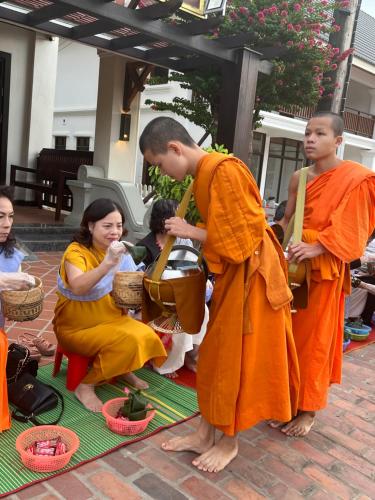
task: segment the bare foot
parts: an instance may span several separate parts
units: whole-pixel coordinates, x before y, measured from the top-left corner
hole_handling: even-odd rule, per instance
[[[124,380],[137,389],[139,389],[144,390],[149,388],[149,384],[145,381],[136,376],[134,373],[130,372],[122,376],[123,380]]]
[[[270,420],[269,419],[268,424],[271,428],[277,429],[283,427],[287,423],[276,420]]]
[[[178,375],[176,371],[172,371],[174,372],[166,373],[163,375],[167,378],[172,379],[178,378]]]
[[[185,367],[192,371],[196,373],[197,371],[197,361],[191,357],[187,354],[186,353],[184,363]]]
[[[79,384],[75,391],[74,391],[77,398],[89,411],[100,413],[103,405],[101,400],[96,396],[95,392],[94,385],[90,384]]]
[[[192,464],[200,470],[207,472],[212,472],[216,473],[224,469],[238,454],[238,442],[237,437],[223,435],[217,444],[210,448],[209,450],[193,460]]]
[[[299,415],[292,420],[285,426],[280,430],[284,433],[289,436],[299,437],[303,437],[307,435],[311,429],[314,423],[315,416],[315,412],[309,411],[301,411]]]
[[[200,454],[204,453],[212,447],[214,443],[215,431],[214,427],[202,418],[200,425],[197,431],[186,436],[175,437],[161,444],[162,449],[166,451],[191,451]]]

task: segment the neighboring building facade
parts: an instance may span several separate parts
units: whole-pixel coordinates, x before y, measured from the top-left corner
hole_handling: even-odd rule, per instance
[[[112,139],[118,133],[117,124],[121,111],[107,102],[104,92],[120,92],[122,71],[121,60],[116,67],[105,61],[110,55],[97,53],[96,49],[68,40],[60,39],[0,22],[0,86],[9,78],[7,102],[1,101],[1,107],[8,107],[8,119],[0,131],[0,176],[4,182],[9,180],[10,164],[33,167],[36,156],[43,147],[56,147],[62,149],[95,149],[94,138],[102,144],[106,141],[105,133],[111,126]],[[375,109],[375,19],[361,11],[358,24],[355,55],[350,80],[345,117],[346,124],[345,141],[339,153],[345,158],[360,162],[375,170],[375,142],[374,133]],[[254,133],[253,155],[250,167],[265,198],[274,196],[278,202],[287,197],[287,187],[291,174],[304,163],[302,144],[306,119],[311,113],[312,109],[300,108],[294,115],[277,113],[263,113],[263,126]],[[176,95],[189,98],[189,92],[180,88],[175,82],[146,87],[134,109],[140,108],[140,117],[133,115],[131,131],[133,142],[128,144],[112,143],[111,150],[102,154],[103,147],[98,147],[94,159],[95,164],[104,167],[106,177],[138,183],[142,182],[144,170],[143,159],[134,140],[157,113],[144,104],[146,98],[170,100]],[[189,130],[194,139],[198,141],[203,136],[203,130],[185,120],[178,118]],[[112,119],[103,115],[102,110],[113,108]],[[127,165],[123,166],[122,154],[128,154]],[[113,71],[105,82],[107,66]],[[97,110],[101,123],[96,123]],[[98,95],[98,87],[103,89]]]
[[[66,147],[76,149],[78,137],[87,137],[90,149],[94,149],[96,84],[99,67],[99,57],[94,49],[73,42],[61,40],[59,45],[54,122],[53,131],[55,144],[57,137],[66,138]],[[262,127],[254,133],[253,156],[250,168],[257,181],[263,196],[267,199],[272,196],[278,201],[286,199],[289,180],[293,172],[304,164],[303,139],[306,120],[314,110],[302,107],[291,113],[262,113],[263,118]],[[375,18],[361,11],[358,23],[356,46],[346,104],[345,119],[346,128],[344,144],[340,151],[341,157],[362,163],[375,170],[375,139],[374,134],[375,112],[375,40],[372,35],[375,31]],[[159,85],[147,85],[141,97],[141,106],[139,128],[140,133],[147,123],[156,116],[156,112],[144,104],[147,99],[170,101],[176,96],[190,98],[189,92],[180,88],[178,84],[173,82]],[[194,139],[198,140],[203,134],[203,130],[180,117],[175,117],[188,128]],[[135,182],[140,184],[144,178],[142,157],[138,151]]]

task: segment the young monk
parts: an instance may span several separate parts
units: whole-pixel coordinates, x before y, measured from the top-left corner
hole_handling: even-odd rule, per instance
[[[295,415],[299,381],[298,366],[291,328],[290,302],[291,293],[287,285],[285,263],[281,248],[267,224],[256,184],[248,168],[238,159],[217,153],[207,153],[198,146],[180,124],[171,118],[162,117],[155,119],[147,125],[140,139],[140,147],[147,161],[160,167],[162,172],[180,181],[188,174],[194,175],[194,194],[196,203],[204,223],[203,227],[194,227],[176,216],[166,220],[165,226],[170,235],[198,240],[203,243],[204,254],[210,269],[215,275],[215,283],[210,312],[210,318],[206,335],[200,347],[197,374],[197,389],[200,412],[202,416],[199,428],[195,433],[165,442],[162,446],[167,451],[192,451],[200,455],[192,462],[198,469],[211,472],[219,472],[234,459],[238,452],[237,434],[263,420],[283,415],[290,418]],[[215,441],[215,429],[223,432],[219,440]]]
[[[342,143],[343,119],[338,115],[326,111],[315,114],[308,122],[305,133],[304,145],[306,157],[315,163],[308,170],[303,230],[303,242],[289,245],[289,260],[294,261],[311,260],[312,270],[307,309],[300,309],[293,316],[293,332],[299,360],[301,380],[297,417],[281,428],[288,436],[305,436],[313,425],[316,411],[324,408],[327,404],[328,387],[333,383],[340,383],[341,379],[344,308],[344,293],[350,293],[350,277],[348,263],[362,256],[367,240],[375,226],[375,173],[357,163],[341,160],[336,155],[337,147]],[[295,210],[299,171],[293,174],[290,183],[288,201],[282,225],[286,226]]]

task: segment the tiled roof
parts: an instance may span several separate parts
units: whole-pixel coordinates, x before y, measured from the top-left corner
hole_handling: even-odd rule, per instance
[[[360,10],[358,21],[357,29],[354,43],[355,49],[354,55],[360,59],[375,65],[375,18],[368,14]]]

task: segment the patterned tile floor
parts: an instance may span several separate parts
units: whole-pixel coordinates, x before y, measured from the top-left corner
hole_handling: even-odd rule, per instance
[[[375,343],[345,356],[343,374],[343,384],[332,388],[329,407],[321,412],[311,433],[304,439],[288,438],[263,423],[241,434],[239,454],[226,470],[216,475],[198,472],[191,464],[193,453],[167,454],[160,450],[160,443],[171,436],[188,433],[198,425],[198,417],[145,440],[128,446],[65,474],[28,488],[8,497],[12,499],[64,499],[73,500],[96,499],[119,499],[131,500],[140,499],[181,500],[185,499],[214,500],[225,499],[256,500],[263,498],[293,500],[299,498],[319,500],[346,499],[369,500],[375,497]],[[46,294],[43,312],[37,320],[29,323],[8,323],[7,330],[10,339],[15,339],[24,331],[33,331],[55,342],[51,323],[55,301],[56,274],[61,253],[39,253],[39,260],[25,265],[23,269],[42,278]]]

